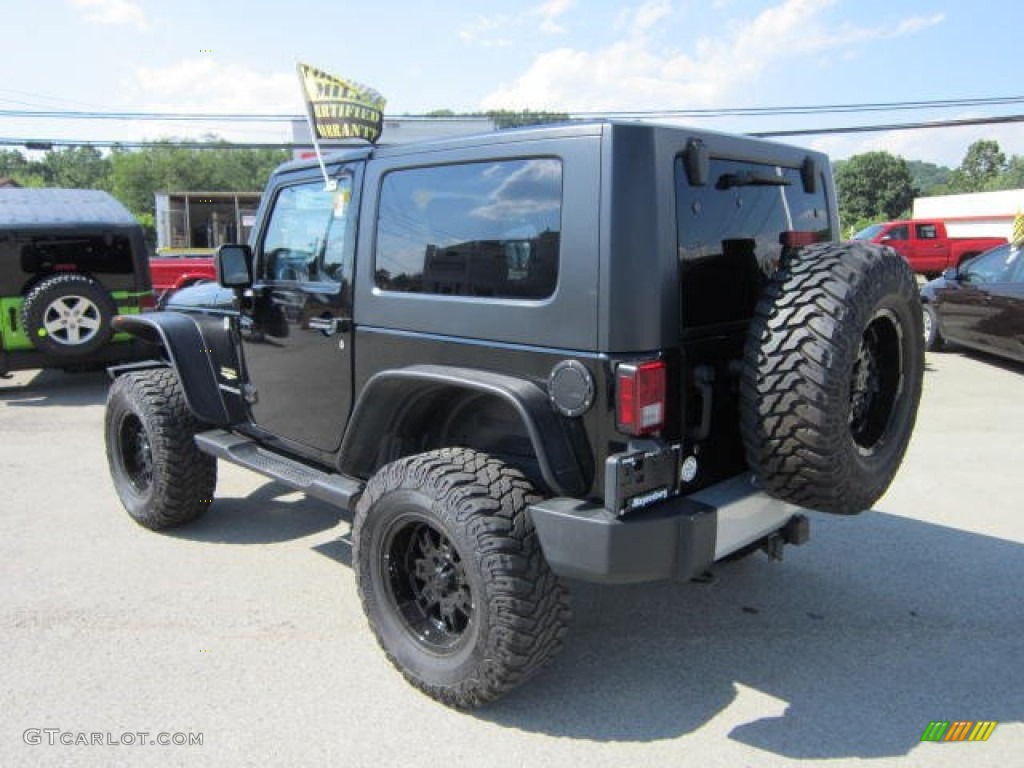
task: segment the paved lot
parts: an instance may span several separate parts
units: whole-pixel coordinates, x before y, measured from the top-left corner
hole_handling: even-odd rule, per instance
[[[832,765],[1017,765],[1024,748],[1024,463],[1024,369],[957,354],[929,355],[924,402],[905,468],[876,510],[849,520],[815,515],[810,545],[789,550],[782,565],[758,558],[715,568],[716,583],[606,588],[573,583],[576,620],[567,649],[543,676],[496,705],[471,715],[449,711],[409,688],[380,654],[362,618],[349,565],[348,524],[329,507],[222,464],[217,502],[204,520],[163,536],[136,527],[121,509],[108,480],[101,431],[106,382],[99,374],[28,373],[0,383],[0,578],[0,765],[163,765],[528,766],[779,766],[823,760]],[[918,740],[930,720],[999,720],[989,743],[924,745]],[[34,728],[144,742],[131,745],[72,745],[24,744],[24,732]],[[150,745],[161,733],[202,734],[202,746]]]

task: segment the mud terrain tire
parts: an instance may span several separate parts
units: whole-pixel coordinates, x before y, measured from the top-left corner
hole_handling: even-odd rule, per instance
[[[788,259],[772,277],[757,306],[746,343],[741,384],[741,430],[749,464],[762,488],[785,501],[829,513],[854,514],[870,508],[887,489],[905,453],[916,417],[924,366],[922,311],[915,279],[903,259],[890,248],[860,243],[812,245]]]
[[[212,504],[216,483],[216,459],[199,451],[193,436],[202,429],[188,409],[176,373],[167,367],[122,375],[115,380],[108,395],[105,423],[106,452],[115,489],[129,514],[139,525],[155,530],[178,526],[198,518]]]
[[[406,457],[381,468],[371,479],[358,504],[353,525],[353,548],[357,582],[367,620],[389,659],[414,686],[448,706],[467,708],[487,703],[536,674],[561,649],[570,618],[568,594],[545,561],[526,508],[538,497],[524,475],[490,456],[470,450],[452,448]]]

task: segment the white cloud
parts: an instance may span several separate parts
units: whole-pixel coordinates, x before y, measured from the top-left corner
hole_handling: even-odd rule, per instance
[[[123,25],[130,24],[142,29],[148,28],[149,24],[147,17],[141,7],[130,0],[69,0],[74,7],[84,9],[86,21],[107,25]]]
[[[668,0],[651,0],[620,14],[621,37],[605,48],[589,51],[565,47],[541,53],[514,83],[504,85],[483,99],[483,109],[508,108],[583,111],[659,109],[720,106],[753,86],[767,69],[788,59],[826,51],[832,57],[866,42],[902,36],[944,21],[943,15],[909,18],[889,27],[831,27],[823,17],[836,0],[784,0],[751,18],[731,22],[719,36],[696,39],[690,51],[661,43],[661,31],[676,13]]]
[[[498,15],[489,17],[480,17],[461,26],[457,33],[460,39],[465,43],[478,45],[489,48],[495,48],[508,47],[512,45],[512,41],[509,37],[502,35],[516,22],[513,17],[506,15]]]
[[[142,67],[136,70],[127,95],[145,111],[176,113],[302,114],[304,110],[299,82],[295,73],[260,73],[235,64],[223,64],[210,57],[198,57],[180,61],[172,66],[161,68]],[[266,140],[269,127],[281,140],[291,140],[290,123],[244,124],[213,121],[209,123],[175,122],[147,124],[147,132],[154,137],[195,137],[209,132],[231,141]]]
[[[461,26],[457,33],[460,39],[465,43],[491,48],[501,48],[513,46],[512,34],[521,32],[522,28],[536,24],[540,32],[546,35],[562,34],[566,31],[560,20],[575,4],[576,0],[549,0],[533,7],[520,14],[501,14],[479,17]]]
[[[559,19],[575,4],[575,0],[547,0],[549,1],[528,11],[527,16],[535,17],[540,19],[540,30],[546,34],[559,34],[565,31],[564,27],[559,23]]]

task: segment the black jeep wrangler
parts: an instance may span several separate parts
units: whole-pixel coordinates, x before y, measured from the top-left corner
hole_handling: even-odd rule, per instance
[[[153,304],[147,245],[140,225],[123,206],[106,192],[80,189],[0,189],[0,377],[9,371],[49,367],[72,368],[135,359],[143,345],[126,333],[115,334],[112,322],[114,315],[136,313]]]
[[[562,577],[612,583],[694,578],[720,559],[807,540],[807,509],[849,515],[871,507],[893,479],[913,428],[923,378],[922,318],[914,276],[893,250],[857,243],[841,244],[828,158],[795,147],[680,128],[602,122],[520,130],[413,146],[356,149],[329,159],[326,182],[316,162],[289,163],[274,173],[264,196],[250,246],[224,246],[218,254],[220,285],[179,293],[168,312],[116,319],[115,326],[154,345],[153,362],[115,370],[107,407],[106,444],[116,491],[134,520],[154,530],[191,521],[213,504],[217,459],[231,461],[353,512],[353,563],[365,614],[385,653],[410,682],[446,704],[465,708],[492,700],[538,671],[562,646],[571,612]]]

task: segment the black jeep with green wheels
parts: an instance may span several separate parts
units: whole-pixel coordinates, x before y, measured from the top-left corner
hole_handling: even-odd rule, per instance
[[[115,334],[112,324],[114,315],[138,313],[144,305],[153,306],[147,250],[141,226],[120,203],[103,191],[73,189],[1,189],[0,194],[0,376],[10,371],[49,367],[73,368],[135,359],[143,346],[127,333]]]
[[[808,510],[849,515],[871,507],[889,485],[903,457],[915,420],[923,373],[921,313],[914,277],[894,250],[860,243],[838,244],[835,195],[827,157],[795,147],[674,127],[602,122],[518,130],[413,146],[356,149],[328,158],[325,177],[316,162],[287,163],[269,180],[250,246],[224,246],[217,255],[221,285],[185,289],[161,313],[115,319],[115,325],[160,349],[151,362],[115,368],[106,421],[107,451],[116,488],[132,518],[150,529],[182,524],[213,507],[217,458],[241,465],[352,512],[354,569],[366,617],[387,656],[412,684],[444,703],[463,708],[491,701],[540,670],[561,647],[571,618],[565,577],[612,584],[697,577],[715,562],[763,549],[771,556],[808,539]]]

